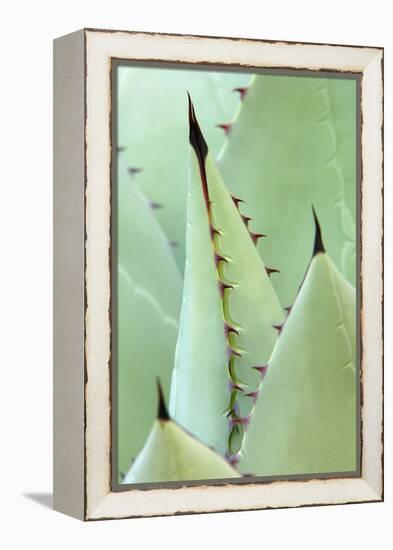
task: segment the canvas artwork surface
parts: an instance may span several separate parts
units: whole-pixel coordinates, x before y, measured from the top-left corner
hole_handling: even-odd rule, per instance
[[[305,476],[316,477],[359,474],[358,259],[358,175],[359,80],[349,74],[231,71],[216,68],[160,65],[150,66],[119,62],[113,72],[113,152],[112,204],[113,268],[112,354],[114,370],[113,435],[114,483],[120,486],[188,481]]]

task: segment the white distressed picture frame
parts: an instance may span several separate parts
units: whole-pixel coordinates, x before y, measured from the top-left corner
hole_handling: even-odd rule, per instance
[[[383,52],[381,48],[279,42],[227,38],[171,35],[85,29],[55,40],[54,49],[54,207],[55,223],[54,246],[55,267],[54,394],[54,509],[84,520],[149,516],[379,501],[383,500],[383,255]],[[361,393],[360,408],[361,471],[359,477],[262,482],[249,478],[243,483],[210,484],[206,482],[181,487],[129,488],[120,492],[112,490],[111,469],[111,301],[110,258],[111,236],[111,69],[113,60],[119,59],[257,68],[359,73],[361,80],[360,284]]]

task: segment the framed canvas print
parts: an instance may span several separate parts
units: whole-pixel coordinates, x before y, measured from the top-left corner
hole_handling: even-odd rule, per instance
[[[383,264],[383,50],[379,48],[85,29],[54,40],[55,329],[54,334],[54,504],[57,510],[85,520],[381,501],[383,497]]]

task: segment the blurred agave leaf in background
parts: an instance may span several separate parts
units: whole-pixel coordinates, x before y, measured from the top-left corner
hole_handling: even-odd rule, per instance
[[[356,261],[354,212],[356,185],[356,81],[352,79],[330,79],[318,77],[271,75],[255,75],[249,87],[218,159],[219,168],[231,192],[245,200],[248,213],[253,219],[252,223],[263,224],[262,231],[269,236],[263,243],[263,258],[282,273],[272,281],[283,306],[291,306],[309,261],[308,252],[313,242],[313,228],[309,213],[312,203],[316,207],[326,235],[326,245],[334,262],[350,283],[355,284]]]
[[[141,448],[154,421],[156,404],[155,377],[160,376],[165,392],[169,392],[170,377],[173,365],[181,298],[181,279],[168,242],[161,229],[147,200],[139,189],[123,162],[119,159],[118,168],[118,217],[117,240],[118,259],[117,274],[117,332],[119,463],[119,470],[124,473]]]
[[[184,271],[188,154],[187,90],[203,109],[201,118],[213,156],[217,153],[224,142],[225,132],[216,125],[232,120],[239,103],[239,93],[233,90],[247,84],[251,78],[249,74],[174,68],[119,66],[118,73],[118,146],[126,148],[122,154],[128,168],[135,171],[135,181],[156,210],[156,216],[173,249],[180,272]]]

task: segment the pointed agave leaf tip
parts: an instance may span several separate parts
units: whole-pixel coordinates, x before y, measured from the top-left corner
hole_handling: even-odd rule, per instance
[[[170,419],[165,402],[163,392],[159,378],[157,376],[156,383],[157,381],[158,399],[158,404],[157,419],[162,421],[166,421],[170,420]]]
[[[321,228],[314,208],[312,205],[312,209],[315,225],[315,236],[314,245],[313,256],[317,255],[318,253],[322,253],[326,252],[323,242],[322,237]]]
[[[189,137],[190,145],[193,147],[200,162],[206,158],[208,151],[208,147],[202,133],[198,122],[195,113],[194,107],[189,93],[187,91],[188,99],[188,105],[189,127]]]

